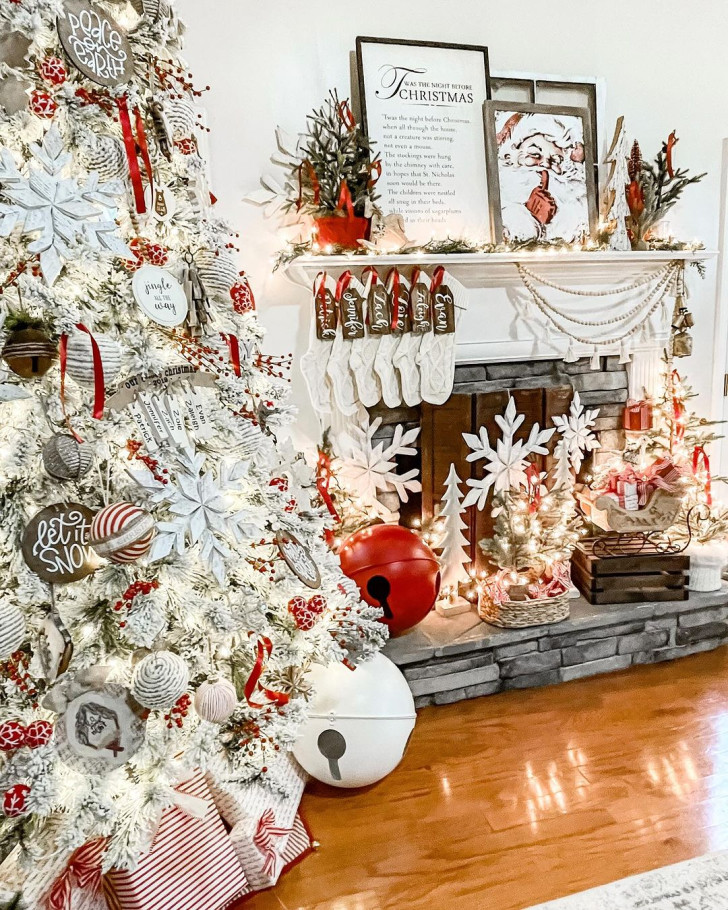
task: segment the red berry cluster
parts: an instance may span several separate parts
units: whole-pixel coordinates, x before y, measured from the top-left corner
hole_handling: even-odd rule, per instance
[[[26,272],[30,265],[32,277],[39,277],[40,271],[37,261],[31,260],[29,261],[21,260],[0,285],[0,295],[3,295],[5,289],[14,285],[20,275]]]
[[[234,375],[226,365],[228,358],[218,349],[194,339],[175,333],[168,336],[178,344],[181,353],[189,363],[198,369],[203,368],[219,376],[228,377]]]
[[[141,580],[136,580],[130,585],[113,606],[113,610],[118,613],[125,609],[127,615],[131,607],[134,599],[140,595],[149,595],[151,591],[159,588],[159,583],[157,579],[152,579],[151,581]],[[119,624],[120,628],[125,628],[126,622],[122,620]]]
[[[184,718],[188,715],[191,704],[191,698],[189,694],[185,693],[180,698],[164,717],[167,722],[167,726],[170,730],[174,726],[182,728]]]
[[[128,271],[137,271],[140,267],[146,263],[152,265],[161,267],[167,264],[169,257],[169,253],[168,249],[159,243],[155,243],[141,237],[135,237],[130,241],[129,246],[135,256],[135,260],[125,260],[124,264]]]
[[[210,91],[210,85],[205,86],[204,90],[196,90],[192,81],[193,77],[191,73],[187,72],[173,61],[154,58],[154,68],[156,76],[164,89],[169,92],[171,98],[184,99],[184,93],[188,93],[196,97],[201,97],[204,91]]]
[[[278,356],[264,356],[259,353],[256,363],[257,368],[265,374],[275,378],[285,378],[289,383],[291,379],[285,375],[292,368],[293,354]],[[269,403],[271,407],[273,403]]]
[[[80,101],[82,106],[96,105],[109,114],[113,113],[116,104],[110,94],[102,90],[94,89],[89,90],[80,86],[75,92],[76,96]]]
[[[128,460],[136,459],[142,462],[148,469],[156,480],[164,485],[168,484],[168,476],[169,472],[167,468],[160,468],[159,461],[151,456],[146,454],[141,454],[140,450],[143,444],[138,440],[132,439],[127,439],[126,447],[129,453]]]
[[[253,757],[255,753],[255,742],[260,743],[264,753],[270,745],[276,753],[281,747],[270,738],[262,735],[262,731],[261,724],[255,720],[251,719],[244,722],[236,731],[240,737],[238,744],[239,748],[244,751],[248,757]],[[275,708],[268,706],[261,713],[262,722],[268,721],[275,710],[279,714],[283,713],[281,708]],[[266,765],[261,768],[262,773],[266,773],[268,769]]]
[[[17,688],[21,692],[27,696],[33,707],[37,708],[38,689],[28,672],[30,657],[25,651],[17,650],[8,659],[0,664],[0,675],[8,678]]]

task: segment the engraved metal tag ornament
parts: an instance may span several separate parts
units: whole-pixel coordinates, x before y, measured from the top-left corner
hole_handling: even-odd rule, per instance
[[[135,77],[135,68],[132,48],[125,32],[104,10],[84,0],[65,0],[63,11],[56,22],[60,41],[70,60],[80,72],[95,83],[111,88],[128,83]]]

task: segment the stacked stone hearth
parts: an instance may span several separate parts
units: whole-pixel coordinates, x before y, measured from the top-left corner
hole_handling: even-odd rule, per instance
[[[517,630],[496,628],[480,621],[474,612],[446,619],[433,612],[420,625],[387,643],[384,653],[400,667],[408,681],[418,707],[444,704],[509,690],[545,686],[626,669],[634,665],[667,661],[713,649],[728,642],[728,586],[716,594],[694,594],[685,602],[627,604],[616,606],[591,606],[580,598],[572,603],[570,619],[560,623]]]

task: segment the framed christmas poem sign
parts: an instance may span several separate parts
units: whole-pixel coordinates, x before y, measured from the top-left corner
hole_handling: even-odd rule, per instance
[[[385,214],[396,213],[403,215],[407,237],[420,244],[433,239],[461,238],[483,243],[489,239],[488,197],[482,106],[490,96],[488,52],[486,47],[363,37],[356,38],[356,50],[363,128],[382,158],[383,170],[377,185],[380,205]]]
[[[592,131],[588,109],[503,101],[489,101],[484,107],[488,161],[489,192],[494,238],[496,242],[552,242],[581,243],[591,235],[596,227],[597,208]]]

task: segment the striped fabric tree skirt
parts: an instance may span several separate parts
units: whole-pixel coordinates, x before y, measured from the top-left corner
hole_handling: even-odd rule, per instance
[[[728,851],[722,851],[632,877],[561,899],[541,904],[529,910],[728,910]]]

